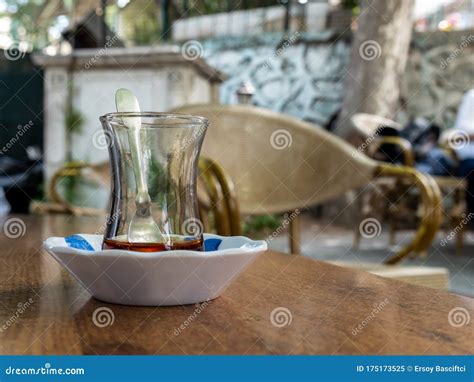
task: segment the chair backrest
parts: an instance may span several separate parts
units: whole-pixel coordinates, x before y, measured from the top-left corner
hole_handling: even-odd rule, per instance
[[[325,200],[338,196],[349,190],[365,185],[373,178],[377,162],[369,158],[341,139],[314,125],[289,116],[268,110],[246,105],[232,105],[201,104],[181,106],[172,112],[204,116],[209,119],[210,123],[203,146],[202,155],[217,161],[231,177],[234,182],[241,212],[245,214],[280,213],[314,205]]]
[[[379,129],[385,126],[392,128],[396,130],[401,131],[403,127],[402,125],[392,120],[386,118],[380,117],[376,115],[364,113],[355,113],[351,118],[351,122],[359,134],[361,134],[364,138],[371,137],[377,135]]]

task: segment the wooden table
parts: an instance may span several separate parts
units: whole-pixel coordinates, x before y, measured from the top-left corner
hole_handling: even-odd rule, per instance
[[[18,216],[25,224],[24,236],[9,239],[1,232],[0,278],[0,352],[4,354],[464,354],[473,352],[472,332],[474,300],[440,291],[411,285],[379,277],[360,271],[341,268],[299,256],[268,252],[263,255],[228,288],[220,298],[200,306],[152,307],[132,307],[108,304],[95,300],[46,253],[39,248],[47,236],[60,236],[80,232],[94,232],[103,222],[97,219],[52,215],[48,216]],[[451,310],[464,308],[471,318],[470,324],[457,327],[450,325],[448,318]],[[95,310],[110,308],[115,319],[112,325],[98,327],[92,319]]]

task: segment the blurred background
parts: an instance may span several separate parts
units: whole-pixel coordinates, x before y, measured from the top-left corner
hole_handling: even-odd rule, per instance
[[[458,182],[446,192],[462,199],[463,211],[455,211],[448,230],[439,233],[433,249],[419,257],[408,260],[412,265],[449,269],[451,290],[473,296],[472,240],[470,236],[473,156],[470,147],[472,128],[474,73],[474,2],[469,0],[388,0],[383,2],[364,0],[242,0],[238,1],[198,0],[0,0],[0,214],[62,212],[52,201],[48,189],[54,176],[68,163],[100,164],[108,160],[107,144],[97,117],[115,110],[113,95],[117,88],[131,88],[140,100],[143,110],[164,111],[195,103],[246,104],[272,110],[310,123],[350,143],[360,151],[365,150],[380,127],[396,129],[395,135],[410,143],[417,170],[433,176],[461,179],[467,199],[456,194]],[[352,245],[354,228],[369,209],[375,214],[378,208],[370,195],[364,201],[350,193],[322,205],[306,206],[301,217],[301,253],[328,261],[339,261]],[[84,208],[87,213],[105,208],[109,194],[108,185],[97,186],[97,181],[65,177],[58,185],[58,195],[68,203]],[[401,225],[395,233],[381,228],[376,236],[350,253],[362,263],[381,263],[389,248],[402,245],[414,227]],[[243,233],[258,237],[272,236],[271,247],[288,251],[286,230],[273,234],[289,216],[267,214],[242,217]],[[358,112],[391,119],[366,132],[351,119]],[[419,201],[394,213],[390,205],[381,207],[382,211],[414,221]],[[467,218],[461,227],[467,230],[463,243],[448,240],[450,230]],[[373,154],[376,159],[395,163],[400,155],[387,149]],[[454,159],[452,154],[459,150],[470,151]],[[385,219],[375,216],[382,228]],[[458,135],[448,140],[453,131]]]

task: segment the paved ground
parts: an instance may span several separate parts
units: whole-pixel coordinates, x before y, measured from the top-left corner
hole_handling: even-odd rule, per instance
[[[338,227],[320,222],[306,214],[302,218],[302,254],[324,261],[331,261],[338,260],[371,263],[380,263],[397,249],[388,245],[388,232],[387,228],[382,228],[380,235],[373,238],[362,238],[359,249],[352,249],[353,232],[348,229]],[[445,246],[441,246],[441,240],[447,236],[449,232],[440,232],[426,258],[407,259],[403,261],[402,265],[421,265],[430,267],[443,267],[448,269],[450,274],[450,291],[456,293],[474,297],[474,232],[466,234],[464,249],[459,253],[455,252],[454,240],[448,241]],[[288,241],[286,231],[282,233],[269,243],[270,248],[284,252],[288,252]],[[396,244],[401,245],[412,236],[414,232],[398,232],[396,239]]]

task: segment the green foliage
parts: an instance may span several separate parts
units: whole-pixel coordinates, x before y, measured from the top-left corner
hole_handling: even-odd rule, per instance
[[[130,37],[133,42],[138,45],[145,45],[150,44],[158,40],[160,35],[158,23],[154,20],[149,20],[149,22],[142,22],[134,23],[132,28],[134,33]]]
[[[266,7],[278,5],[278,3],[274,0],[243,0],[239,1],[221,0],[199,0],[197,1],[189,2],[190,6],[188,12],[186,13],[186,17],[204,15],[225,12],[235,11],[245,9],[249,9]]]
[[[37,21],[38,21],[37,17],[47,0],[4,0],[6,7],[6,12],[0,13],[0,16],[7,16],[11,18],[11,36],[14,41],[21,41],[26,37],[27,41],[32,44],[33,48],[38,48],[39,46],[43,46],[47,39],[47,28],[53,20],[48,20],[48,23],[38,28]]]
[[[252,216],[248,217],[245,221],[243,227],[243,234],[253,234],[268,230],[273,231],[279,227],[281,223],[281,217],[274,215],[267,214],[269,215]]]
[[[151,157],[149,162],[148,175],[148,191],[154,202],[158,204],[161,208],[169,210],[175,210],[178,204],[177,186],[164,165],[159,160],[152,156]]]
[[[73,133],[79,133],[81,132],[84,121],[84,117],[81,112],[73,108],[72,108],[66,113],[65,120],[65,125],[68,132]]]
[[[361,0],[343,0],[341,4],[344,9],[351,10],[353,16],[357,16],[360,14],[361,10],[361,5],[360,7]]]
[[[78,181],[79,183],[78,177],[67,177],[60,179],[60,184],[62,188],[63,186],[63,195],[64,199],[70,203],[74,204],[77,200],[77,189]]]
[[[124,26],[123,30],[125,39],[131,41],[135,44],[140,45],[144,45],[153,43],[159,40],[161,32],[160,19],[159,13],[160,11],[159,7],[156,2],[145,0],[132,0],[124,9],[120,11],[122,17],[124,21]]]
[[[343,8],[348,9],[353,9],[360,6],[360,0],[343,0],[341,5],[342,5]]]

